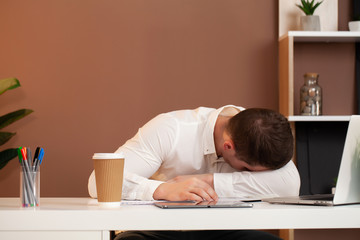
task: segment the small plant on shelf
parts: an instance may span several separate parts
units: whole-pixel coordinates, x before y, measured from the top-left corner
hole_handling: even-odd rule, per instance
[[[324,1],[314,3],[316,2],[314,1],[316,0],[301,0],[301,6],[300,4],[296,4],[296,6],[300,8],[305,14],[306,15],[313,15],[318,6]]]
[[[315,11],[323,1],[317,2],[315,4],[315,0],[301,0],[301,4],[296,4],[296,6],[300,8],[305,14],[305,16],[300,16],[300,30],[307,31],[319,31],[321,30],[320,23],[320,17],[314,14]]]

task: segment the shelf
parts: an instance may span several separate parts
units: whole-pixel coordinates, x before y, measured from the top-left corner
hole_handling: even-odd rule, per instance
[[[302,116],[298,115],[296,116],[289,116],[288,119],[291,122],[321,122],[342,121],[350,121],[351,116],[350,115],[336,116],[332,115],[314,116]]]
[[[280,41],[285,38],[290,37],[292,37],[294,42],[360,42],[360,32],[340,31],[289,31],[288,33],[280,37]]]
[[[295,63],[294,55],[295,49],[294,45],[298,43],[351,43],[360,42],[360,32],[340,31],[290,31],[286,34],[285,34],[279,38],[279,111],[286,116],[295,116],[300,112],[296,109],[295,104],[298,105],[295,98],[296,94],[295,91],[299,91],[297,86],[295,90],[294,71],[294,61]],[[339,112],[340,115],[350,115],[354,112],[343,111],[345,112]],[[338,114],[336,113],[329,113],[325,112],[325,114]],[[349,121],[347,120],[339,120],[342,121]],[[328,121],[325,117],[325,121]],[[305,119],[300,121],[306,121]]]

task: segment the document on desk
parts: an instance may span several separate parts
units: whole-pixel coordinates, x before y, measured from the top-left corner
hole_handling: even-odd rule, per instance
[[[134,200],[122,200],[121,203],[121,205],[153,205],[157,202],[159,201],[150,201]]]
[[[177,201],[155,200],[146,201],[138,200],[123,200],[121,201],[121,205],[154,205],[159,207],[164,206],[170,206],[170,208],[177,208],[175,207],[181,208],[179,207],[185,208],[186,206],[193,207],[199,207],[197,208],[204,207],[252,207],[252,204],[248,202],[260,201],[261,198],[256,197],[252,198],[248,197],[249,198],[220,198],[217,202],[215,201],[205,201],[201,202],[191,201]]]
[[[139,200],[122,200],[121,203],[121,205],[154,205],[156,203],[166,202],[175,203],[192,203],[195,201],[174,201],[158,200],[151,200],[147,201]]]
[[[254,204],[246,202],[245,202],[238,200],[227,200],[221,199],[217,201],[211,201],[191,202],[184,202],[180,203],[172,202],[161,202],[155,203],[155,206],[160,208],[167,209],[171,209],[192,208],[252,208]]]

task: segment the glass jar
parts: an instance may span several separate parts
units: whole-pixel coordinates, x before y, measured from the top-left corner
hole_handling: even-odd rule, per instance
[[[300,115],[317,116],[322,115],[322,90],[321,88],[318,84],[318,78],[319,74],[315,73],[306,73],[304,76],[304,85],[301,87],[300,92]]]

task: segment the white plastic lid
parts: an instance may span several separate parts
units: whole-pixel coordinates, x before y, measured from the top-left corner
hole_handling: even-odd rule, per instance
[[[124,158],[124,154],[122,153],[94,153],[93,158],[94,159],[117,159],[122,158],[120,159]]]

